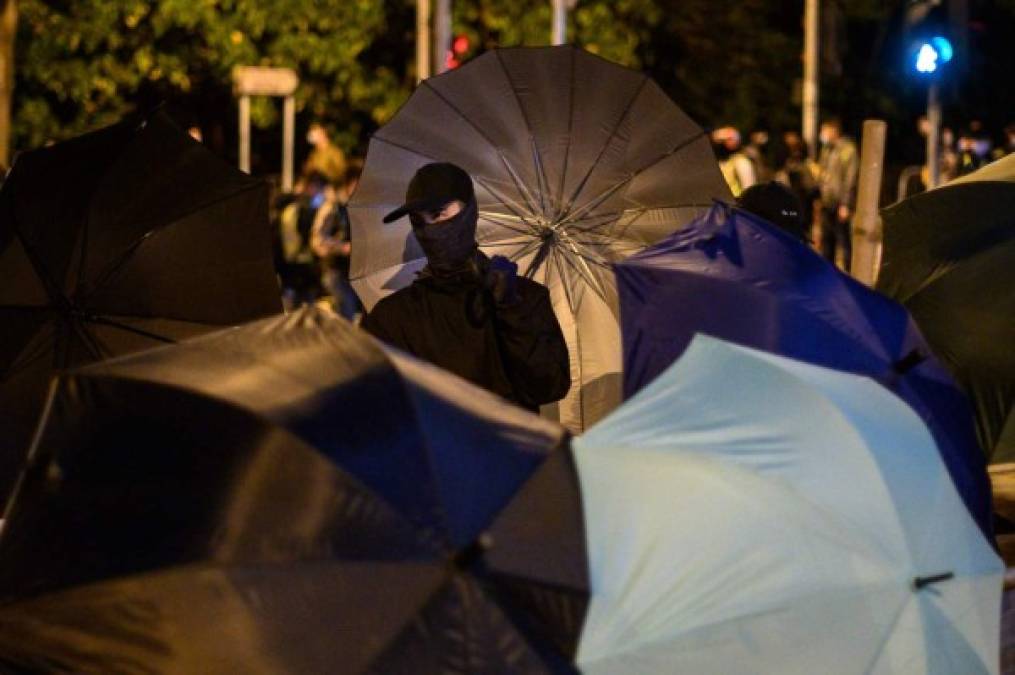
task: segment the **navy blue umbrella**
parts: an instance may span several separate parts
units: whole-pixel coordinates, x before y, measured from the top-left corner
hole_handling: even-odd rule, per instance
[[[960,494],[984,533],[992,540],[990,487],[983,454],[976,441],[969,402],[934,355],[904,307],[844,275],[803,244],[758,217],[717,202],[707,214],[661,242],[614,266],[621,306],[625,399],[644,387],[683,353],[695,333],[705,333],[733,342],[811,363],[874,378],[908,403],[928,425]]]

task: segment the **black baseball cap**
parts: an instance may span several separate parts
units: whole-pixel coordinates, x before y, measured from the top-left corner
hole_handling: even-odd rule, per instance
[[[753,185],[746,189],[737,200],[739,207],[772,223],[802,241],[809,241],[809,236],[801,213],[802,209],[799,199],[791,190],[779,182],[772,181]]]
[[[474,198],[474,190],[472,180],[468,173],[454,164],[443,162],[424,165],[415,174],[408,185],[404,204],[383,217],[383,223],[389,223],[411,212],[437,210],[449,202],[457,200],[467,203]]]

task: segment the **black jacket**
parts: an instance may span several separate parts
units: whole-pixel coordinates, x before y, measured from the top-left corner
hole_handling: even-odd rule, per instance
[[[423,273],[409,286],[381,300],[363,320],[362,327],[379,339],[458,375],[530,410],[562,398],[571,386],[568,350],[552,307],[547,288],[524,277],[517,277],[517,300],[509,305],[497,305],[479,280],[488,260],[481,254],[478,258],[479,272],[446,278]]]

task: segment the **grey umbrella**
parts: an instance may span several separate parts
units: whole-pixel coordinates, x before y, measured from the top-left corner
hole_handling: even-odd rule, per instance
[[[383,296],[409,284],[426,259],[405,220],[382,226],[381,216],[402,203],[408,181],[419,167],[432,161],[450,161],[466,169],[474,178],[480,213],[478,240],[485,253],[505,255],[518,262],[521,272],[548,286],[571,353],[572,389],[556,411],[562,424],[579,433],[619,403],[621,358],[616,291],[609,265],[664,237],[700,213],[715,199],[730,198],[705,133],[647,76],[570,46],[496,49],[449,73],[424,81],[393,119],[371,139],[364,174],[350,205],[353,238],[352,277],[354,286],[368,310]]]

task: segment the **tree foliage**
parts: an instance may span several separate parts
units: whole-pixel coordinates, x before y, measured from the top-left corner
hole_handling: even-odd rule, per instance
[[[18,147],[30,147],[112,122],[133,107],[168,100],[182,108],[203,109],[209,99],[228,109],[231,71],[235,65],[293,66],[301,76],[297,107],[309,115],[326,118],[345,135],[341,139],[346,145],[354,143],[365,121],[386,119],[403,99],[409,83],[405,69],[360,58],[388,29],[384,3],[370,0],[21,0],[21,10],[14,134]],[[275,121],[276,106],[267,100],[254,100],[254,123],[264,127]]]
[[[369,133],[392,116],[414,87],[415,0],[20,0],[14,120],[14,147],[24,148],[71,136],[113,121],[132,108],[165,101],[204,126],[220,130],[219,151],[234,153],[235,107],[229,75],[235,65],[291,66],[301,75],[296,105],[304,125],[311,118],[323,120],[346,151],[363,153]],[[580,0],[569,18],[568,39],[585,49],[651,74],[688,113],[704,125],[734,124],[745,130],[758,127],[781,129],[799,126],[803,0]],[[830,1],[821,4],[841,38],[825,57],[842,66],[842,75],[825,75],[821,106],[854,124],[869,114],[888,118],[892,129],[909,128],[925,94],[899,67],[896,38],[902,3],[871,0]],[[497,46],[549,44],[552,3],[547,0],[454,0],[454,33],[470,39],[469,58]],[[951,99],[965,107],[988,105],[1011,68],[1009,42],[1015,7],[1008,0],[994,2],[983,26],[1008,25],[1005,36],[973,35],[970,41],[991,58],[972,67]],[[268,129],[277,122],[277,103],[255,99],[254,123]],[[972,2],[974,19],[981,3]]]

